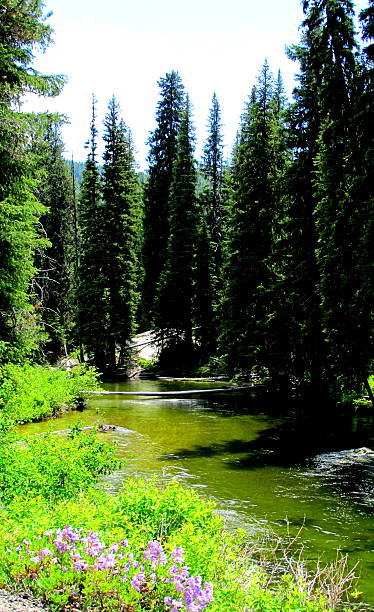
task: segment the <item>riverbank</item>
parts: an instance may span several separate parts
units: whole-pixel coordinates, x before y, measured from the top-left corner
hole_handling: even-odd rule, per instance
[[[215,513],[213,504],[204,501],[195,493],[173,482],[165,487],[135,479],[127,479],[116,496],[96,489],[99,477],[114,470],[117,464],[112,449],[89,432],[74,427],[68,436],[16,436],[13,431],[3,432],[0,447],[0,488],[2,503],[0,514],[0,586],[30,590],[54,610],[147,610],[201,610],[238,612],[247,609],[268,611],[317,612],[334,608],[316,582],[315,574],[307,574],[303,564],[290,562],[286,567],[279,564],[276,573],[274,563],[258,556],[257,542],[250,544],[245,533],[228,533],[221,518]],[[339,580],[330,575],[329,592],[339,593]]]

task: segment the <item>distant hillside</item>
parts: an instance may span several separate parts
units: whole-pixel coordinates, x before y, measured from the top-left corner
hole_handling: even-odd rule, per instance
[[[73,164],[74,171],[74,175],[76,186],[80,186],[79,185],[82,179],[82,174],[85,163],[86,162],[78,162],[74,161]],[[69,164],[72,164],[71,160]]]

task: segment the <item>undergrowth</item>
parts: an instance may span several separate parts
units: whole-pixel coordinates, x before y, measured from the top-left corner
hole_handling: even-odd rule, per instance
[[[42,369],[27,365],[2,367],[0,394],[2,418],[0,432],[0,587],[28,589],[55,611],[118,612],[198,612],[206,609],[212,612],[316,612],[339,609],[344,598],[348,600],[354,577],[343,561],[326,568],[308,569],[301,556],[294,558],[286,546],[281,564],[277,553],[271,558],[257,554],[256,545],[249,546],[245,532],[228,533],[211,503],[201,500],[194,491],[185,489],[175,482],[160,490],[156,483],[127,479],[120,494],[112,495],[97,484],[99,477],[120,467],[113,449],[93,432],[81,431],[78,426],[67,435],[48,434],[22,437],[9,427],[11,423],[32,420],[52,414],[61,405],[73,401],[78,392],[96,385],[94,372],[85,373],[79,369],[70,374],[54,369]]]
[[[28,364],[21,365],[13,364],[8,364],[0,368],[0,420],[7,422],[24,423],[54,416],[65,407],[71,407],[80,398],[84,398],[86,391],[98,389],[97,373],[94,368],[87,368],[81,364],[76,366],[70,371],[54,367],[45,367]]]

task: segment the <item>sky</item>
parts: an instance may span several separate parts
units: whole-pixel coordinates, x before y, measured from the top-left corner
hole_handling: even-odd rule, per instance
[[[299,24],[303,21],[300,0],[45,0],[45,10],[52,13],[47,22],[53,27],[53,42],[43,54],[35,54],[34,67],[47,74],[65,74],[68,80],[62,93],[56,99],[46,99],[29,96],[24,105],[24,110],[60,112],[67,115],[70,123],[62,129],[66,158],[85,161],[87,153],[83,146],[89,137],[92,93],[97,97],[97,127],[102,134],[102,123],[109,99],[115,95],[120,105],[123,119],[132,132],[139,170],[146,168],[147,140],[155,125],[155,112],[159,96],[158,79],[172,70],[178,70],[193,107],[193,117],[196,130],[196,154],[198,158],[207,135],[206,125],[213,93],[216,92],[220,105],[226,156],[230,155],[242,110],[266,57],[274,74],[281,70],[287,94],[291,97],[297,65],[286,57],[285,46],[297,43],[300,38]],[[357,0],[356,6],[359,10],[368,4],[364,0]]]

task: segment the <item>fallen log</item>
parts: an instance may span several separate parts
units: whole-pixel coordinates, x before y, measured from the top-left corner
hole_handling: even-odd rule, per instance
[[[221,393],[234,392],[238,392],[263,388],[265,385],[250,385],[252,386],[234,387],[230,387],[211,389],[188,390],[182,391],[167,391],[163,392],[151,391],[134,391],[130,392],[124,391],[85,391],[84,394],[109,395],[140,396],[167,397],[173,397],[193,395]]]

